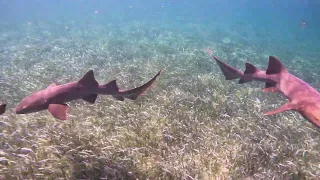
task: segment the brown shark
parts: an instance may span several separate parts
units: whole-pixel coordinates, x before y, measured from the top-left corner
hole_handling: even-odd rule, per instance
[[[46,109],[56,118],[62,120],[66,120],[69,107],[66,103],[77,99],[82,99],[90,103],[94,103],[98,95],[98,94],[107,95],[111,95],[118,100],[123,101],[125,98],[133,100],[137,99],[137,97],[146,91],[155,81],[157,77],[161,74],[162,70],[157,73],[153,78],[143,85],[139,87],[133,89],[127,90],[120,90],[116,83],[116,80],[113,80],[103,85],[99,85],[97,81],[95,80],[93,71],[90,70],[78,81],[64,84],[60,85],[52,84],[45,89],[41,90],[30,95],[26,97],[16,106],[14,110],[16,114],[24,114],[41,111]]]
[[[224,63],[214,56],[211,50],[207,49],[207,53],[210,55],[212,59],[216,61],[222,71],[224,75],[227,80],[237,79],[240,78],[239,83],[240,84],[252,81],[252,80],[261,81],[266,83],[265,88],[262,90],[265,92],[280,92],[286,96],[289,101],[285,104],[279,108],[272,111],[267,112],[263,115],[271,115],[279,113],[290,110],[294,110],[298,112],[305,118],[315,125],[315,126],[320,127],[320,93],[304,81],[293,75],[289,73],[277,58],[269,55],[269,62],[267,70],[265,71],[258,69],[250,63],[246,63],[246,68],[245,72],[236,69]]]

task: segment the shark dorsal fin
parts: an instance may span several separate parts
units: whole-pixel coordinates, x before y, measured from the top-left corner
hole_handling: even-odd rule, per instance
[[[239,84],[241,84],[252,81],[252,74],[257,73],[255,72],[261,71],[253,65],[247,62],[245,64],[246,68],[244,74],[246,76],[242,76],[239,81]]]
[[[98,82],[95,80],[93,70],[91,70],[87,72],[78,82],[78,83],[83,85],[84,86],[98,86]]]
[[[282,72],[286,72],[286,69],[285,68],[278,59],[272,56],[269,56],[269,60],[268,69],[267,68],[266,74],[277,74]]]
[[[252,74],[258,71],[259,71],[259,69],[255,67],[255,66],[251,64],[246,62],[245,65],[246,65],[246,69],[244,73],[245,74]]]

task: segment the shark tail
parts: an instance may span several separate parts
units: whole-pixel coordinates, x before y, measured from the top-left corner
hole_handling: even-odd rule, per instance
[[[147,91],[153,84],[158,76],[162,73],[163,70],[160,70],[153,78],[146,83],[141,86],[137,87],[133,89],[127,90],[119,90],[118,86],[116,85],[117,84],[113,85],[113,89],[117,92],[118,92],[117,95],[113,95],[114,98],[120,101],[124,101],[125,98],[133,100],[135,100],[141,95]],[[113,82],[112,80],[111,82]],[[115,81],[114,82],[115,84]]]
[[[211,57],[211,59],[215,60],[219,66],[226,79],[227,80],[231,80],[241,78],[243,77],[244,73],[241,71],[232,67],[225,63],[221,61],[216,57],[215,57],[210,49],[206,49],[206,51]]]

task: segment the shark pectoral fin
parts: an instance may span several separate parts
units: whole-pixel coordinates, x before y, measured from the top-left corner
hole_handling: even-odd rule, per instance
[[[265,116],[272,115],[283,112],[289,110],[294,110],[296,109],[296,105],[292,104],[294,103],[289,102],[285,104],[279,108],[272,111],[267,112],[264,114]]]
[[[66,120],[67,118],[67,114],[69,107],[67,104],[50,104],[48,110],[55,118],[62,120]]]
[[[88,102],[93,104],[93,102],[94,104],[97,98],[98,94],[91,94],[83,97],[82,98],[82,99]]]

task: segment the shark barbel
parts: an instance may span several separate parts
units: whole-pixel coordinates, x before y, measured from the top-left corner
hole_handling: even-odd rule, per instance
[[[64,84],[60,85],[57,85],[54,83],[48,86],[47,88],[34,93],[26,97],[16,106],[14,110],[16,114],[24,114],[41,111],[46,109],[56,118],[62,120],[67,120],[67,113],[70,107],[65,103],[78,99],[82,99],[90,103],[95,103],[96,99],[99,94],[104,95],[111,95],[116,99],[123,102],[125,98],[133,100],[137,99],[137,97],[145,92],[155,81],[157,77],[161,74],[162,70],[157,73],[153,78],[146,83],[141,86],[137,87],[133,89],[125,90],[120,90],[117,84],[115,79],[103,85],[99,85],[97,81],[95,80],[93,71],[89,70],[79,81]]]
[[[252,80],[261,81],[266,83],[263,92],[279,92],[285,95],[289,102],[283,105],[279,108],[272,111],[267,112],[263,115],[272,115],[286,111],[290,110],[294,110],[298,112],[311,123],[320,128],[320,93],[304,81],[288,72],[285,68],[277,58],[269,55],[269,62],[268,67],[266,71],[261,70],[249,63],[246,63],[246,70],[243,72],[228,65],[221,61],[216,57],[213,54],[211,50],[207,49],[207,53],[211,56],[212,59],[216,61],[224,75],[227,80],[239,79],[240,77],[239,84],[240,84],[252,81]]]

